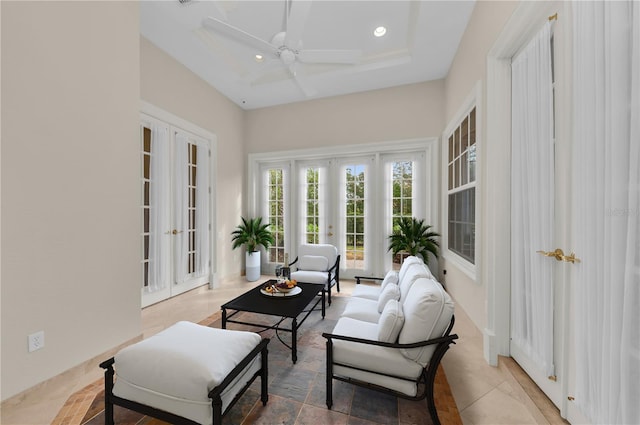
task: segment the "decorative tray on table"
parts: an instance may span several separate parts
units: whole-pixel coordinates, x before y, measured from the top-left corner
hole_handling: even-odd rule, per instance
[[[297,282],[295,280],[280,282],[280,284],[277,280],[273,279],[264,283],[261,288],[260,291],[261,294],[268,297],[279,298],[287,298],[296,296],[302,294],[302,289],[297,286]]]

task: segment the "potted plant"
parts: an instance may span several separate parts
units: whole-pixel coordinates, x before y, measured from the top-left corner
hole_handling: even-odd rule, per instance
[[[242,217],[242,222],[232,233],[232,248],[235,249],[244,245],[246,249],[245,258],[246,262],[246,277],[248,281],[255,281],[259,279],[260,275],[260,267],[261,261],[259,247],[262,246],[267,250],[270,245],[274,243],[274,238],[272,233],[269,229],[270,223],[262,224],[262,217],[246,219]]]
[[[393,232],[389,237],[389,244],[388,251],[392,251],[394,256],[401,252],[410,255],[422,257],[423,261],[428,265],[429,257],[428,253],[432,253],[437,259],[438,255],[439,242],[435,238],[440,236],[438,233],[431,231],[432,226],[424,224],[424,220],[419,220],[415,218],[402,217]]]

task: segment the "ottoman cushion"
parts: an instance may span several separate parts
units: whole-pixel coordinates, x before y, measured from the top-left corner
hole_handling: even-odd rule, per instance
[[[149,338],[121,350],[115,357],[116,381],[113,392],[117,396],[145,404],[186,417],[201,423],[211,422],[211,401],[208,397],[209,391],[219,385],[225,378],[261,341],[261,337],[256,333],[218,329],[195,324],[190,322],[179,322]],[[236,383],[227,389],[233,393],[223,396],[223,411],[235,395],[260,367],[259,354],[238,378]]]

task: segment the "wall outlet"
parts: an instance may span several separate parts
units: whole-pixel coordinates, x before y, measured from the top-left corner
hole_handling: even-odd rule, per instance
[[[28,351],[31,352],[38,350],[43,348],[45,344],[45,340],[44,331],[39,331],[28,336]]]

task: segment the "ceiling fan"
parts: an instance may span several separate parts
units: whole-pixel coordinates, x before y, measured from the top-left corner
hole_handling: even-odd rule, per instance
[[[311,0],[285,0],[285,26],[284,30],[275,34],[270,41],[266,41],[228,23],[222,20],[212,17],[206,18],[203,23],[205,27],[217,33],[237,40],[275,58],[275,63],[285,66],[302,91],[308,96],[313,96],[317,93],[313,88],[309,87],[297,71],[298,64],[355,64],[359,62],[362,55],[361,50],[304,49],[302,45],[302,37],[305,25],[311,6]],[[265,67],[260,73],[268,71],[269,67]]]

